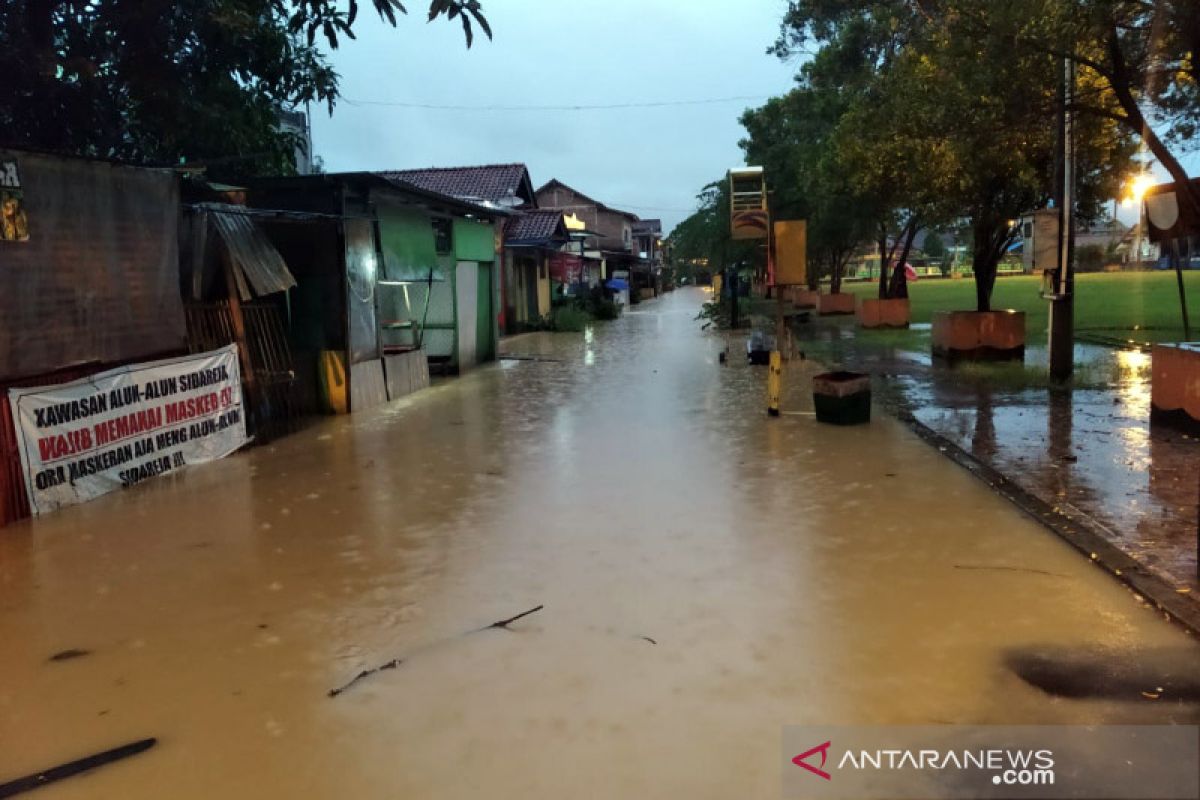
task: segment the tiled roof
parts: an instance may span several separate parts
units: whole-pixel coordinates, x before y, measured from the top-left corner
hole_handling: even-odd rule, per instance
[[[662,230],[661,219],[641,219],[632,223],[632,231],[635,235],[640,234],[661,234]]]
[[[387,171],[378,173],[385,178],[402,180],[420,188],[457,198],[506,205],[518,204],[533,201],[532,188],[525,165],[517,163],[492,165]]]
[[[506,244],[521,244],[544,243],[556,237],[566,238],[562,212],[555,210],[531,210],[517,212],[507,220],[504,232]]]

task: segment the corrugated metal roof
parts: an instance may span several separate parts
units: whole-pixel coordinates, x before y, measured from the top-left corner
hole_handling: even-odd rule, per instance
[[[205,209],[242,275],[238,276],[239,292],[244,300],[251,300],[246,282],[255,295],[260,296],[288,290],[298,284],[278,251],[249,215],[235,211],[224,211],[210,207]]]

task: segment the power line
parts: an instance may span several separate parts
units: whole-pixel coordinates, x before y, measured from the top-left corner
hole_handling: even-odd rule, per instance
[[[343,96],[341,100],[353,106],[378,106],[433,110],[485,112],[570,112],[598,110],[638,109],[706,105],[736,102],[753,101],[764,101],[768,98],[763,95],[743,95],[716,98],[601,104],[533,105],[452,105],[380,100],[359,100]]]
[[[691,214],[698,209],[695,208],[677,208],[663,207],[643,206],[616,201],[608,202],[604,204],[619,209],[625,209],[625,208],[642,211],[648,211],[671,212]]]

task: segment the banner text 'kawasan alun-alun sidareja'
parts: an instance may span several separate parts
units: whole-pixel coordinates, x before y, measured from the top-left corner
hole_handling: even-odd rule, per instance
[[[232,345],[206,353],[122,367],[65,384],[9,390],[9,397],[31,511],[38,514],[91,499],[115,489],[131,486],[151,477],[226,456],[247,443],[247,439],[237,348]]]

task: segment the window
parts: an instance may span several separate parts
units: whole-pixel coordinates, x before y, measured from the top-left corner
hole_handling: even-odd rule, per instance
[[[442,254],[452,252],[452,220],[444,217],[435,217],[432,219],[435,239],[435,248],[437,253]]]

